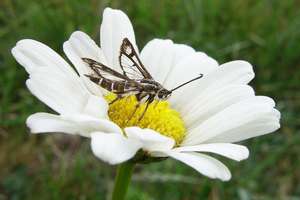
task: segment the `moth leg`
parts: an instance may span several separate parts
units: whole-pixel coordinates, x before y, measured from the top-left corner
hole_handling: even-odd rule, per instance
[[[159,100],[157,100],[154,105],[153,107],[156,108],[157,104],[158,106]]]
[[[122,95],[117,95],[117,97],[110,102],[109,101],[109,105],[111,105],[117,101],[118,100],[122,98]]]
[[[138,109],[140,107],[141,103],[139,101],[135,106],[135,108],[133,112],[130,116],[126,122],[126,124],[131,120]]]
[[[135,95],[138,102],[141,102],[143,98],[144,98],[148,95],[146,94],[145,94],[142,92],[139,93]]]
[[[150,103],[151,104],[154,100],[154,96],[153,95],[149,95],[148,99],[146,101],[146,106],[141,116],[140,116],[138,121],[141,121],[145,114],[148,109]]]
[[[139,107],[140,107],[142,99],[148,95],[146,94],[144,94],[140,93],[136,95],[136,98],[138,102],[135,106],[135,108],[133,112],[126,122],[126,124],[130,121],[135,114]]]

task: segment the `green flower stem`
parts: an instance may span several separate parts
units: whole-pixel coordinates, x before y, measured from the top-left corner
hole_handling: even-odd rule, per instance
[[[127,190],[130,182],[134,166],[134,163],[132,162],[126,162],[119,165],[117,171],[117,175],[116,175],[114,188],[112,196],[112,200],[124,200],[126,195]]]

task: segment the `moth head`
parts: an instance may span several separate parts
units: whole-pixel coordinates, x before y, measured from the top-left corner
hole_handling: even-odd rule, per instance
[[[162,100],[166,100],[167,99],[171,96],[172,93],[173,92],[166,89],[162,88],[164,89],[159,90],[157,94],[158,99]]]

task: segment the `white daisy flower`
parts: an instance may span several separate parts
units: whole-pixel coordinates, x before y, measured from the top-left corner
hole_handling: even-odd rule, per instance
[[[72,34],[69,40],[64,43],[63,47],[65,53],[76,69],[78,75],[67,62],[51,49],[40,42],[28,39],[19,41],[12,50],[13,55],[29,74],[26,84],[31,93],[54,110],[58,114],[42,113],[36,113],[28,117],[26,122],[32,133],[61,132],[71,134],[77,134],[91,138],[91,146],[94,154],[102,160],[111,164],[118,164],[131,159],[140,162],[147,161],[152,158],[165,158],[170,157],[180,161],[190,166],[202,174],[212,178],[217,178],[225,181],[231,178],[230,172],[226,166],[214,158],[203,153],[214,153],[238,161],[245,159],[249,156],[248,149],[244,146],[233,143],[275,131],[279,128],[280,113],[274,108],[275,104],[271,98],[263,96],[256,96],[252,88],[247,85],[254,77],[253,67],[247,62],[238,60],[219,65],[217,61],[202,52],[198,52],[185,44],[177,44],[170,40],[156,39],[149,41],[139,54],[141,61],[156,81],[169,89],[189,80],[202,73],[204,77],[173,92],[169,100],[152,103],[143,118],[139,122],[139,117],[145,105],[141,106],[131,120],[127,121],[134,109],[137,102],[133,96],[119,100],[113,104],[107,104],[114,97],[89,80],[84,74],[91,74],[91,70],[81,58],[89,58],[102,63],[118,71],[121,70],[118,59],[120,46],[124,38],[128,38],[138,52],[132,24],[126,15],[122,11],[105,8],[100,33],[100,47],[85,33],[77,31]]]

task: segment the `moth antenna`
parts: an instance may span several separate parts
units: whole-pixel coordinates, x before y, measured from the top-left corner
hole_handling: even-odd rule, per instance
[[[203,77],[203,74],[200,74],[199,76],[184,83],[179,85],[179,86],[176,87],[170,90],[172,92],[178,89],[187,84],[199,79]]]

